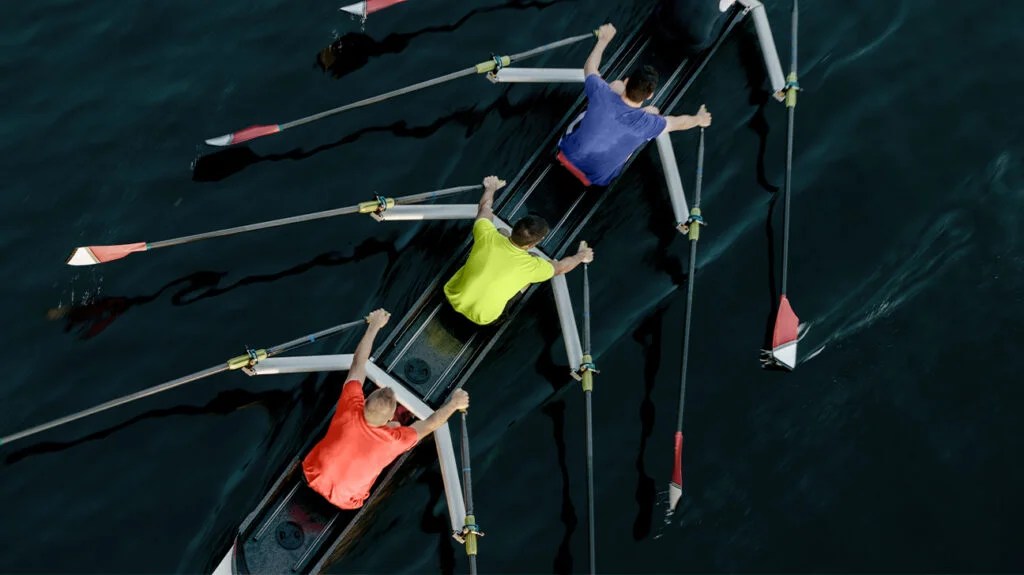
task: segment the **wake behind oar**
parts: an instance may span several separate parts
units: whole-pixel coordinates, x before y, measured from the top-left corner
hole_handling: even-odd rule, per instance
[[[379,216],[397,205],[407,205],[431,200],[451,195],[480,189],[481,185],[471,185],[450,188],[395,198],[378,196],[373,200],[364,202],[351,206],[223,229],[154,242],[139,242],[115,245],[100,245],[77,247],[68,258],[66,264],[74,266],[85,266],[105,263],[123,258],[131,254],[249,232],[343,215],[360,213]]]
[[[140,399],[154,395],[209,376],[228,371],[252,367],[260,361],[320,340],[356,326],[364,324],[366,320],[358,320],[341,324],[265,349],[247,350],[245,354],[234,357],[223,363],[177,379],[121,397],[87,409],[0,438],[0,445],[4,445],[113,408]]]
[[[484,61],[464,69],[368,98],[285,123],[265,125],[255,125],[221,136],[205,140],[206,144],[213,146],[227,146],[278,133],[291,128],[310,123],[350,110],[382,102],[403,95],[465,77],[495,71],[516,62],[519,62],[558,48],[574,44],[592,37],[594,33],[590,33],[570,37],[523,52],[507,56],[495,56],[490,60]]]

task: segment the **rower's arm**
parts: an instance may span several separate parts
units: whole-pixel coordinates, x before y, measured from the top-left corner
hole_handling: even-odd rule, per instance
[[[696,117],[688,115],[680,115],[678,116],[665,116],[667,123],[664,132],[682,131],[692,129],[698,125]]]
[[[486,219],[493,222],[494,215],[492,208],[495,190],[490,188],[485,188],[484,192],[479,202],[476,219]]]
[[[553,260],[551,263],[554,268],[554,275],[562,275],[571,271],[582,263],[589,263],[593,260],[594,254],[593,249],[587,246],[586,242],[581,242],[578,251],[575,255],[559,260]]]
[[[485,178],[483,182],[484,191],[478,204],[478,209],[476,219],[486,219],[493,222],[494,215],[492,208],[495,192],[506,184],[506,182],[493,175]]]
[[[707,112],[706,108],[703,104],[695,115],[665,116],[666,121],[666,126],[663,132],[669,132],[687,130],[697,127],[708,127],[711,123],[711,115]]]
[[[390,314],[382,309],[378,309],[371,313],[367,318],[368,326],[363,336],[357,346],[354,352],[352,362],[347,377],[347,381],[356,380],[360,382],[364,382],[366,377],[366,364],[372,351],[374,341],[377,334],[386,323]]]
[[[467,409],[469,405],[469,395],[464,391],[460,389],[454,392],[452,398],[424,420],[415,422],[410,426],[417,432],[418,440],[421,440],[442,426],[458,409]]]
[[[558,260],[554,260],[551,262],[554,269],[554,275],[562,275],[568,273],[580,265],[583,261],[582,257],[578,254],[576,255]]]
[[[600,76],[600,66],[604,50],[609,44],[615,33],[615,28],[610,24],[605,24],[600,27],[597,32],[597,41],[586,61],[584,65],[584,77],[594,74]]]

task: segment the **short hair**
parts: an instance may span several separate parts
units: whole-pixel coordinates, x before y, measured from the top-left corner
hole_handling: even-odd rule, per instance
[[[650,65],[645,65],[630,75],[626,82],[625,93],[628,98],[635,102],[641,102],[649,97],[657,89],[659,80],[659,75],[656,69]]]
[[[549,233],[549,225],[543,217],[532,215],[527,215],[517,221],[514,226],[510,237],[511,241],[519,247],[523,247],[540,242]]]
[[[373,415],[382,419],[386,417],[389,419],[394,413],[397,406],[397,402],[394,390],[388,387],[384,387],[373,392],[365,399],[365,409]]]

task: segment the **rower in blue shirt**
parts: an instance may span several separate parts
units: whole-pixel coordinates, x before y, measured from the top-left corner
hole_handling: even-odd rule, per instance
[[[614,25],[606,24],[599,27],[596,44],[584,65],[584,88],[589,107],[571,125],[559,144],[558,161],[586,186],[606,186],[617,176],[628,159],[640,146],[662,133],[710,126],[711,117],[703,104],[695,115],[662,116],[655,106],[644,106],[644,101],[653,97],[658,83],[658,73],[652,66],[644,66],[623,81],[605,82],[599,72],[602,54],[616,33]]]

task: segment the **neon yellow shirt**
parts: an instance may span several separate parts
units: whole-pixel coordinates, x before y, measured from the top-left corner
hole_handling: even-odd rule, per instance
[[[506,237],[500,234],[492,222],[487,219],[476,219],[473,228],[474,244],[466,262],[445,285],[444,291],[453,308],[475,323],[486,326],[500,317],[508,301],[527,285],[550,280],[554,274],[554,267],[550,262],[532,255],[515,245]]]

